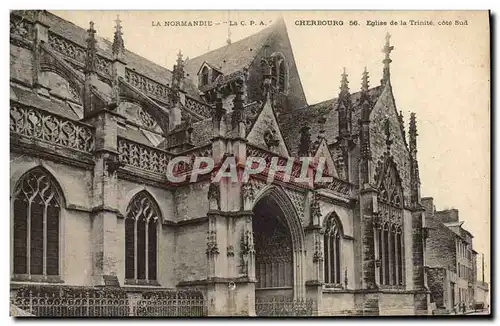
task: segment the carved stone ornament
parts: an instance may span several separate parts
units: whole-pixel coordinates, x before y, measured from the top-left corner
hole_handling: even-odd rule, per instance
[[[248,210],[246,209],[251,209],[255,196],[254,186],[249,182],[242,184],[241,188],[243,207],[243,209]]]
[[[272,149],[278,146],[279,145],[279,141],[277,136],[276,135],[276,131],[274,130],[269,130],[265,132],[263,136],[266,146],[270,149]]]
[[[219,184],[214,183],[210,183],[209,190],[208,188],[208,193],[209,209],[212,210],[219,210],[220,208],[220,189]]]
[[[229,245],[227,248],[227,256],[229,257],[233,257],[234,255],[234,249],[233,245]]]
[[[219,254],[219,251],[217,243],[216,235],[216,231],[212,230],[207,232],[207,246],[206,253],[208,256],[217,255]]]
[[[310,207],[311,211],[311,215],[312,223],[315,224],[319,224],[319,223],[321,216],[321,211],[318,199],[316,194],[314,193],[313,193]]]

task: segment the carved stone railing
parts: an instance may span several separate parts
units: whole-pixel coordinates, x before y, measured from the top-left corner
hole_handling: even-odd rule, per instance
[[[173,175],[181,175],[193,169],[194,162],[196,157],[212,157],[212,144],[208,144],[202,146],[193,148],[176,154],[176,156],[186,156],[191,159],[187,162],[179,162],[174,168]],[[204,166],[199,167],[204,169]]]
[[[168,163],[171,158],[171,154],[162,150],[119,137],[118,140],[119,161],[126,165],[146,171],[165,175]]]
[[[264,172],[267,173],[271,165],[272,157],[278,157],[277,166],[285,166],[287,163],[289,158],[288,158],[284,157],[261,148],[253,145],[247,145],[247,157],[260,157],[265,159],[266,165],[266,169],[264,169]],[[291,179],[293,182],[293,178],[300,178],[301,169],[302,165],[300,161],[299,161],[294,158],[290,158],[294,160],[294,162],[291,173]],[[280,180],[280,176],[281,172],[276,174],[276,179]]]
[[[205,118],[210,118],[211,107],[208,105],[186,96],[185,103],[186,108],[195,113]]]
[[[125,81],[142,91],[147,95],[152,97],[164,103],[170,103],[171,96],[171,92],[170,88],[134,71],[126,68],[125,73]]]
[[[17,103],[11,101],[10,114],[10,132],[31,138],[38,141],[42,141],[81,151],[91,153],[94,149],[94,129],[90,126],[37,108],[31,107]]]
[[[84,47],[69,40],[53,32],[49,31],[48,38],[48,43],[50,47],[59,53],[69,58],[74,60],[83,66],[85,62],[86,50]],[[97,55],[96,60],[96,68],[97,72],[107,77],[111,76],[112,69],[110,60],[100,55]]]
[[[327,183],[323,183],[317,184],[317,187],[320,188],[328,189],[336,193],[349,197],[352,195],[353,189],[353,185],[350,183],[346,181],[337,178],[333,178],[332,182]]]

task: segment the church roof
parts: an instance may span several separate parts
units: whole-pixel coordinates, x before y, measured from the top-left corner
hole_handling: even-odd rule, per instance
[[[10,99],[23,104],[40,109],[45,110],[54,114],[74,120],[79,120],[80,118],[73,108],[68,102],[60,100],[55,99],[54,97],[48,98],[40,96],[31,90],[11,85],[10,90]]]
[[[335,143],[338,135],[338,113],[336,109],[338,97],[303,108],[283,113],[278,117],[279,124],[285,141],[290,151],[292,156],[297,155],[300,138],[300,129],[306,125],[310,127],[311,137],[312,142],[316,141],[321,129],[320,118],[327,118],[324,127],[327,144]],[[361,92],[351,94],[351,100],[353,107],[352,126],[354,135],[358,132],[358,121],[360,117],[360,98]],[[378,86],[369,90],[369,95],[374,105],[377,100],[382,87]]]
[[[225,75],[229,75],[235,72],[240,71],[244,68],[249,67],[269,37],[275,29],[276,23],[262,30],[257,33],[235,42],[217,49],[211,51],[194,58],[189,59],[185,65],[185,69],[188,78],[191,78],[196,84],[197,82],[196,77],[200,68],[205,61],[210,66],[216,69]]]
[[[155,81],[164,85],[171,85],[173,75],[171,71],[139,55],[125,49],[124,60],[129,68]],[[86,29],[78,26],[50,12],[45,12],[42,16],[43,22],[49,26],[51,31],[59,35],[64,37],[82,47],[86,48],[86,39],[88,35]],[[96,33],[97,45],[97,52],[104,57],[110,59],[112,58],[112,42],[98,35]],[[199,93],[194,85],[192,85],[189,81],[185,80],[184,85],[184,90],[193,98],[200,100]]]

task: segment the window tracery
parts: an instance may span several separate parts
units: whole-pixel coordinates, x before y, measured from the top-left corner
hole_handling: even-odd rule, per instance
[[[380,177],[378,189],[378,210],[374,227],[377,255],[378,276],[379,283],[382,285],[394,286],[398,287],[404,285],[403,266],[404,258],[404,245],[402,236],[403,214],[403,192],[397,168],[394,162],[389,158],[386,162],[384,168],[383,173]]]
[[[157,235],[158,221],[160,214],[158,207],[149,194],[145,191],[140,191],[131,201],[127,209],[125,224],[125,279],[140,281],[138,280],[155,281],[157,277]]]
[[[335,214],[332,214],[325,220],[324,239],[323,243],[324,247],[324,276],[326,285],[339,285],[342,283],[341,278],[341,246],[342,230],[340,222],[338,218]]]
[[[39,168],[35,168],[24,175],[20,180],[14,192],[14,213],[13,234],[14,274],[31,276],[36,275],[59,276],[59,233],[60,235],[59,224],[61,208],[61,200],[54,180],[47,172]]]

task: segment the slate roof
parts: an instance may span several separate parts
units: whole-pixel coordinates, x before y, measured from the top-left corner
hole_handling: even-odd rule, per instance
[[[297,155],[300,138],[300,129],[306,125],[310,127],[311,137],[312,143],[317,139],[321,127],[319,122],[320,118],[326,118],[324,129],[328,146],[335,142],[338,135],[338,126],[337,97],[303,108],[283,113],[277,118],[285,141],[292,155]],[[352,118],[353,133],[358,133],[358,126],[357,122],[360,117],[360,111],[359,103],[361,92],[351,94],[351,100],[354,110]],[[373,104],[375,104],[382,88],[378,86],[369,90],[369,94]]]
[[[197,84],[197,73],[204,62],[213,67],[225,75],[229,75],[235,72],[240,71],[244,68],[249,67],[258,53],[275,29],[277,22],[257,33],[235,42],[217,49],[211,51],[194,58],[189,59],[185,64],[185,68],[187,78],[190,78],[194,84]]]
[[[212,119],[210,118],[211,119],[206,119],[193,124],[192,138],[192,142],[195,147],[201,146],[206,144],[209,143],[211,138],[213,137],[212,132]]]
[[[61,116],[74,120],[79,120],[80,118],[75,112],[72,107],[68,102],[60,101],[53,98],[50,99],[40,96],[32,91],[31,89],[27,89],[10,85],[10,99],[26,105],[38,108],[55,114]]]

